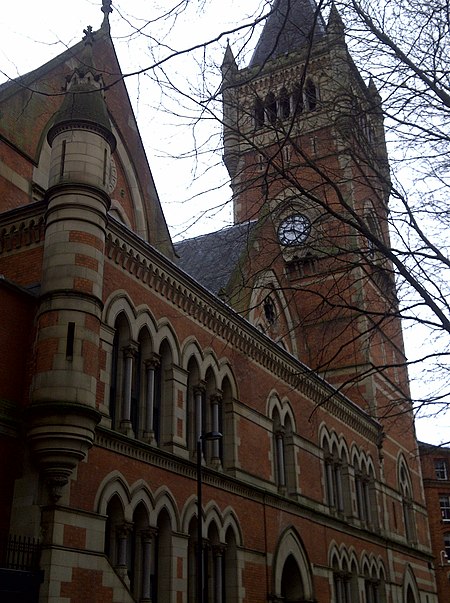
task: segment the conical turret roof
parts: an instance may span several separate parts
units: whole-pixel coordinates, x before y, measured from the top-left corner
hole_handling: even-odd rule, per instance
[[[111,146],[113,151],[115,147],[115,138],[112,132],[111,125],[103,93],[104,83],[101,75],[94,66],[92,47],[94,35],[90,26],[85,32],[85,47],[80,57],[79,64],[67,79],[67,87],[64,99],[58,112],[56,113],[54,123],[48,134],[48,138],[50,145],[55,134],[60,128],[65,126],[69,127],[75,123],[87,125],[100,130]]]
[[[321,37],[326,34],[325,24],[314,0],[274,0],[273,10],[266,22],[250,63],[250,67],[264,64],[268,61],[299,50],[304,47],[314,39]]]

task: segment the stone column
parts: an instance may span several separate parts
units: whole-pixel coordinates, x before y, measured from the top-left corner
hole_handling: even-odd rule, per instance
[[[336,507],[338,511],[343,511],[344,507],[343,502],[342,481],[341,465],[337,463],[334,466],[335,481],[336,491]]]
[[[123,386],[122,414],[120,424],[120,430],[127,435],[132,436],[133,432],[131,421],[131,408],[132,386],[134,361],[136,354],[136,346],[131,344],[123,348],[124,363]]]
[[[214,545],[212,548],[213,553],[214,567],[214,603],[222,603],[223,597],[223,591],[222,587],[223,583],[223,557],[225,550],[225,546],[221,545]]]
[[[149,359],[145,361],[146,384],[145,397],[145,417],[144,440],[153,445],[157,444],[156,443],[154,427],[154,413],[155,391],[155,372],[160,362],[160,356],[154,353]]]
[[[326,460],[327,486],[328,505],[331,507],[335,506],[334,478],[333,471],[333,463],[331,457]]]
[[[285,471],[284,448],[284,429],[280,429],[275,433],[276,439],[276,444],[277,452],[276,456],[277,460],[278,482],[278,486],[282,488],[286,487]]]
[[[157,528],[147,528],[141,532],[142,546],[142,573],[141,596],[140,603],[151,602],[151,570],[152,558],[151,558],[153,538],[157,535]]]
[[[364,501],[365,507],[366,521],[370,524],[372,520],[371,509],[370,491],[369,484],[369,480],[366,478],[363,482]]]
[[[203,424],[203,403],[205,392],[205,386],[202,382],[193,388],[195,408],[195,431],[194,454],[197,455],[197,445],[200,438],[203,433],[205,427]],[[200,448],[202,460],[204,457],[204,445],[202,441]]]
[[[128,540],[130,533],[132,529],[132,524],[128,523],[125,523],[117,527],[118,549],[118,556],[116,569],[118,573],[128,586],[129,584],[128,567],[127,563],[128,559]]]
[[[220,427],[219,414],[221,409],[222,399],[221,393],[217,393],[212,395],[210,399],[211,408],[212,426],[212,432],[220,432]],[[216,439],[211,442],[212,448],[211,465],[217,469],[221,467],[220,448],[220,440]]]

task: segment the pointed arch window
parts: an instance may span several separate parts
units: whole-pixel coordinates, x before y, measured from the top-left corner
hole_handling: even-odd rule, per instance
[[[405,535],[408,542],[415,542],[415,534],[413,512],[412,489],[409,473],[404,463],[402,463],[400,467],[399,476],[399,483],[402,499],[402,506],[405,534]]]
[[[298,115],[302,113],[304,108],[303,95],[303,90],[301,84],[297,83],[294,87],[292,96],[293,110],[294,115]]]
[[[342,467],[336,447],[334,446],[332,450],[325,450],[325,477],[327,500],[329,507],[338,512],[344,512],[343,477]]]
[[[264,125],[265,110],[263,101],[258,97],[255,101],[254,106],[254,117],[255,125],[256,129],[261,129]]]
[[[305,86],[305,96],[306,106],[308,111],[312,111],[316,110],[317,106],[317,91],[316,87],[314,83],[311,79],[307,79]]]
[[[269,92],[266,97],[265,102],[265,112],[268,123],[272,125],[276,124],[277,114],[277,103],[276,98],[273,92]]]
[[[279,100],[280,118],[284,120],[290,117],[290,98],[288,92],[284,86],[280,91]]]
[[[281,422],[281,419],[278,410],[275,410],[273,414],[273,438],[275,479],[277,486],[283,491],[286,487],[285,451],[285,429]]]

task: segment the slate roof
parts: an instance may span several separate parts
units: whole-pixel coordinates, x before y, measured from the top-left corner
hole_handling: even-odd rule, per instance
[[[240,260],[245,254],[250,244],[251,235],[256,224],[256,220],[249,222],[241,223],[218,231],[176,243],[174,248],[179,256],[178,266],[214,294],[219,295],[225,289],[238,265]]]
[[[266,22],[249,65],[251,67],[264,65],[268,61],[289,53],[297,51],[306,46],[311,41],[311,37],[316,38],[323,36],[326,32],[325,24],[314,0],[275,0],[273,10]]]

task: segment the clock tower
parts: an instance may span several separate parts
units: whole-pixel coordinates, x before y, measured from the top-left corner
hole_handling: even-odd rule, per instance
[[[230,47],[226,51],[222,67],[224,160],[230,176],[235,225],[249,223],[249,243],[227,291],[229,302],[263,331],[373,414],[379,415],[393,404],[409,399],[405,361],[392,266],[384,253],[390,246],[387,222],[390,184],[380,97],[372,81],[365,84],[347,50],[342,19],[333,4],[326,23],[314,3],[300,0],[275,0],[249,65],[239,70]]]

